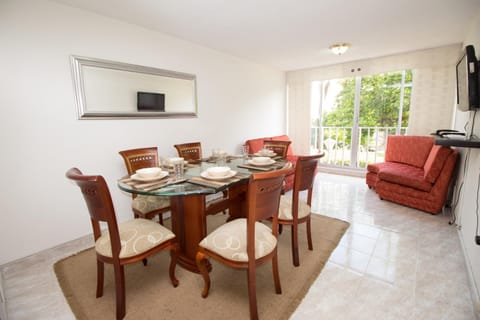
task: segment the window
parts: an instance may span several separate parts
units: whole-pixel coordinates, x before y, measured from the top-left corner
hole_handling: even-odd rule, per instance
[[[322,163],[328,165],[355,168],[365,168],[370,163],[381,161],[384,156],[386,137],[391,134],[403,134],[407,132],[412,84],[412,72],[407,70],[365,76],[312,82],[312,135],[311,148],[316,151],[325,150],[326,156],[322,159]]]

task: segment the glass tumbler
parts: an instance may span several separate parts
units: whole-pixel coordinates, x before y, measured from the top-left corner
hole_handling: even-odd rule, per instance
[[[216,161],[216,165],[220,167],[226,166],[226,157],[227,157],[226,153],[220,153],[217,157]]]
[[[247,162],[249,154],[249,146],[247,145],[242,145],[242,154],[244,162],[245,163]]]
[[[183,178],[184,172],[184,158],[175,158],[170,160],[173,166],[174,170],[174,175],[176,179],[180,179]]]

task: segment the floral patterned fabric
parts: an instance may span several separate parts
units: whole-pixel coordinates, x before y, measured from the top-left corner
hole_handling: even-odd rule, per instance
[[[419,168],[423,168],[434,142],[433,137],[425,136],[388,136],[387,145],[385,156],[385,162],[396,162],[411,165]]]
[[[138,218],[121,223],[118,225],[121,243],[120,258],[124,258],[137,255],[147,251],[160,244],[175,237],[175,236],[171,231],[159,224],[150,220]],[[95,244],[96,251],[103,256],[112,257],[112,252],[109,231],[105,231],[100,238],[98,238]]]
[[[442,170],[429,192],[386,181],[380,179],[377,183],[375,189],[380,198],[435,214],[440,213],[446,201],[448,189],[452,178],[458,156],[458,151],[453,150],[448,157]]]
[[[424,173],[423,169],[408,165],[396,163],[392,166],[387,166],[383,168],[378,174],[378,179],[417,189],[424,191],[430,191],[432,187],[432,184],[424,179]]]
[[[142,195],[138,195],[137,197],[133,199],[132,204],[132,208],[136,209],[143,213],[147,213],[151,211],[171,206],[170,205],[170,201],[169,197],[151,196]]]
[[[424,178],[431,183],[434,183],[441,171],[448,157],[453,150],[450,148],[437,145],[434,145],[425,163],[424,168]]]
[[[448,147],[433,145],[433,138],[428,136],[424,137],[418,136],[388,136],[385,158],[385,162],[367,165],[366,183],[369,187],[374,188],[380,198],[436,214],[441,212],[446,200],[448,190],[458,156],[458,151]]]
[[[227,259],[235,261],[248,262],[246,234],[247,236],[247,220],[244,218],[240,219],[237,219],[222,225],[204,238],[198,245],[218,254]],[[273,251],[277,244],[277,239],[273,236],[272,231],[269,227],[259,222],[256,222],[255,227],[255,258],[257,259],[267,255]]]
[[[291,195],[282,195],[280,199],[280,203],[279,212],[278,218],[284,220],[293,220],[292,211],[292,204],[293,200]],[[310,214],[311,210],[310,206],[305,201],[301,200],[299,200],[298,209],[298,217],[301,218],[308,216]]]

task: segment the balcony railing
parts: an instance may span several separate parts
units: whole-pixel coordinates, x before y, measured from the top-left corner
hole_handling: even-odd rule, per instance
[[[402,126],[398,131],[396,127],[358,127],[358,146],[352,146],[352,137],[353,127],[312,127],[311,149],[314,151],[324,151],[325,155],[320,162],[324,165],[364,169],[368,164],[383,161],[385,156],[385,151],[387,136],[397,134],[406,134],[407,128]]]

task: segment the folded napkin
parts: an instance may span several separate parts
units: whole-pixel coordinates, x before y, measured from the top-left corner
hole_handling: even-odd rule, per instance
[[[220,161],[220,157],[216,156],[211,156],[207,158],[203,158],[201,161],[209,163],[216,163],[219,159]],[[231,160],[237,159],[242,157],[243,156],[227,155],[225,158],[225,159],[227,162],[231,162]]]
[[[187,180],[185,179],[179,179],[171,178],[153,181],[151,182],[143,182],[134,180],[128,177],[119,180],[120,182],[125,183],[137,189],[140,189],[145,191],[149,191],[161,188],[170,185],[179,183],[184,182]]]
[[[279,166],[278,164],[274,164],[267,166],[259,166],[244,164],[240,164],[236,167],[244,168],[261,171],[271,171],[275,169]]]
[[[201,177],[196,176],[191,178],[187,181],[190,183],[204,186],[217,189],[232,184],[232,183],[240,181],[240,179],[235,177],[234,177],[219,181],[217,180],[213,180],[205,179]]]

